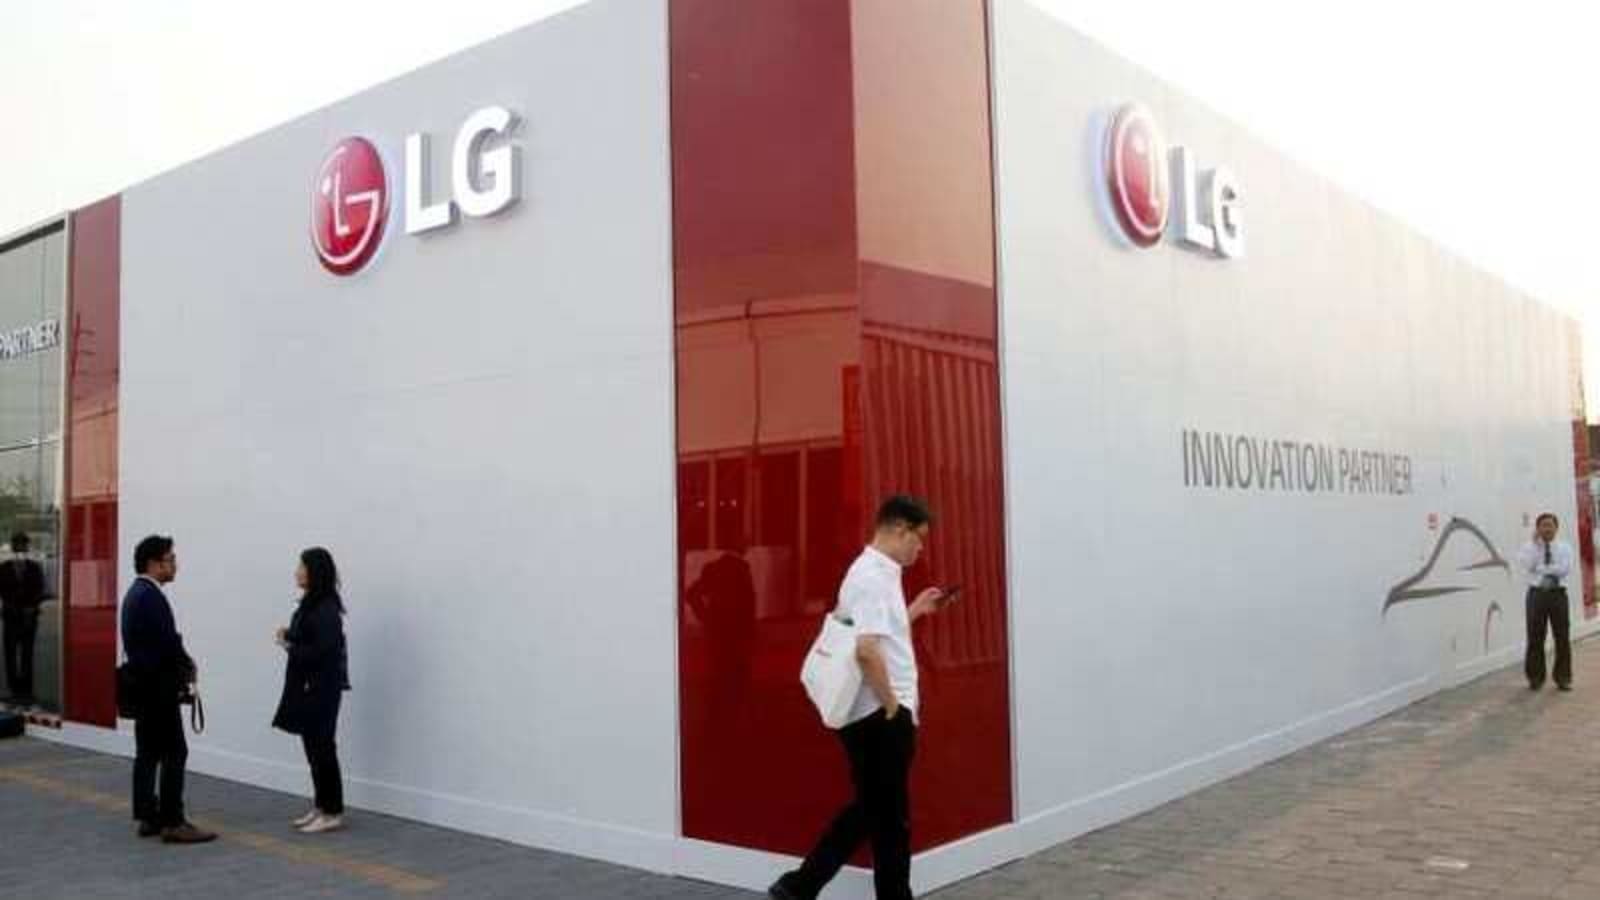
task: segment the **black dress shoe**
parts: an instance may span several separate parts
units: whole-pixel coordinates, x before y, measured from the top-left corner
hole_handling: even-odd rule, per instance
[[[1537,691],[1542,690],[1543,682],[1529,682],[1529,691]]]
[[[781,879],[770,886],[767,892],[769,897],[775,900],[803,900],[800,896],[788,888]]]
[[[1558,683],[1558,690],[1564,692],[1571,692],[1573,688],[1570,683]]]
[[[162,842],[168,844],[203,844],[216,840],[217,834],[205,831],[190,823],[186,822],[178,826],[162,829]]]
[[[162,826],[152,821],[140,821],[137,828],[138,837],[143,838],[149,838],[161,835],[163,830]]]

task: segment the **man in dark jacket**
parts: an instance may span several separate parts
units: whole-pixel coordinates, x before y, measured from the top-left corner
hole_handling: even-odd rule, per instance
[[[184,816],[183,794],[187,749],[180,699],[197,680],[197,668],[184,646],[163,587],[175,579],[178,567],[173,541],[170,537],[151,536],[140,542],[135,551],[136,578],[122,602],[121,623],[123,647],[137,687],[135,730],[136,754],[133,773],[133,814],[141,837],[161,836],[165,843],[186,844],[209,842],[217,836],[189,824]],[[160,794],[156,793],[157,769],[160,773]]]
[[[18,532],[9,541],[14,556],[0,565],[0,625],[3,629],[5,676],[12,701],[29,706],[36,702],[34,690],[34,645],[37,634],[41,606],[46,594],[45,572],[37,561],[27,558],[30,542],[28,534]]]

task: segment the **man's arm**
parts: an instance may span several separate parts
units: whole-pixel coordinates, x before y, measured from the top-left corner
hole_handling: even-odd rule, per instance
[[[898,711],[899,702],[893,691],[880,641],[891,633],[889,603],[901,602],[898,586],[882,580],[868,579],[847,586],[842,605],[850,610],[858,630],[856,658],[863,672],[863,679],[891,719]]]
[[[170,604],[165,597],[160,597],[160,602],[154,606],[152,625],[152,639],[159,648],[158,653],[164,667],[171,667],[179,676],[182,683],[192,682],[196,676],[196,665],[184,647],[181,635],[177,630]]]
[[[938,587],[931,587],[922,591],[909,607],[909,621],[913,624],[924,616],[936,613],[948,605],[954,595],[946,593],[945,589]]]
[[[1541,573],[1551,576],[1564,580],[1571,572],[1574,554],[1570,546],[1565,544],[1559,544],[1556,552],[1552,553],[1550,563],[1541,567]]]
[[[40,607],[46,596],[47,586],[43,566],[33,561],[27,568],[27,575],[28,583],[26,593],[30,600],[30,604],[35,608]]]
[[[1524,548],[1519,558],[1519,562],[1528,575],[1541,577],[1553,576],[1562,580],[1570,573],[1572,562],[1572,555],[1568,546],[1564,544],[1552,543],[1550,547],[1550,562],[1544,562],[1544,545],[1540,542],[1536,541]]]
[[[861,635],[857,638],[856,657],[862,669],[864,680],[871,689],[883,707],[888,718],[894,718],[899,708],[899,702],[891,686],[878,635]]]
[[[1541,562],[1541,555],[1536,543],[1528,543],[1517,553],[1517,568],[1526,576],[1538,575],[1542,574],[1539,570]]]

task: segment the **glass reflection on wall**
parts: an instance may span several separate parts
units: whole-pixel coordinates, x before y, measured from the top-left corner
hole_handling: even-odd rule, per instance
[[[59,226],[10,242],[0,253],[0,626],[4,647],[0,704],[56,712],[61,707],[60,484],[64,274],[65,235]]]
[[[809,706],[796,675],[823,613],[833,606],[841,577],[870,534],[868,514],[887,492],[910,491],[927,499],[941,518],[925,562],[905,575],[908,593],[932,582],[965,585],[961,604],[918,628],[916,638],[925,704],[913,791],[913,842],[920,850],[984,830],[1011,818],[1010,755],[985,7],[982,0],[906,4],[890,0],[672,0],[671,17],[680,597],[679,628],[683,828],[688,837],[767,850],[802,853],[850,791],[842,754]]]
[[[860,435],[859,414],[849,402],[860,361],[848,6],[795,0],[737,4],[711,0],[672,3],[674,220],[677,349],[681,692],[684,828],[689,836],[727,843],[792,850],[808,840],[834,796],[820,797],[818,788],[835,789],[843,779],[787,777],[802,772],[832,772],[838,752],[818,733],[794,675],[820,614],[832,605],[839,578],[860,541],[859,482],[848,483],[846,443]]]

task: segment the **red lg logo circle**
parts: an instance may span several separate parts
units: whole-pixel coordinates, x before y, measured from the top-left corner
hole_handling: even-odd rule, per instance
[[[382,241],[388,213],[389,194],[385,169],[381,157],[373,144],[363,138],[353,137],[340,141],[324,160],[318,172],[312,198],[311,235],[318,258],[325,268],[338,275],[351,275],[368,263]]]
[[[1117,112],[1107,133],[1105,167],[1111,206],[1126,236],[1137,246],[1150,247],[1159,242],[1167,224],[1170,203],[1166,165],[1166,146],[1150,113],[1141,106],[1127,105]]]

